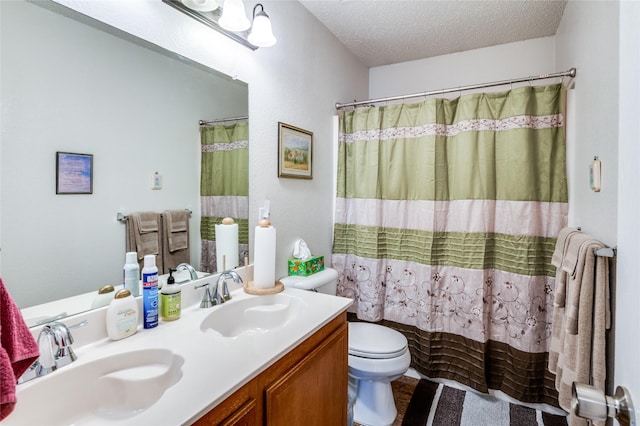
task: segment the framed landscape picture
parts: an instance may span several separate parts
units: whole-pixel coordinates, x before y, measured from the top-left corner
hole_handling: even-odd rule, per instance
[[[93,186],[93,154],[82,154],[63,152],[56,152],[56,194],[92,194]]]
[[[305,179],[312,179],[312,161],[313,133],[281,122],[278,122],[279,127],[278,132],[279,137],[278,162],[278,177],[296,178]]]

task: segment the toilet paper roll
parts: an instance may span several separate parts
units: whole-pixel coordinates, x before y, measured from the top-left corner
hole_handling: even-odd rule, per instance
[[[276,241],[276,229],[272,226],[265,227],[261,226],[256,226],[255,230],[254,253],[254,280],[253,285],[258,288],[270,288],[275,286],[275,263]]]
[[[215,224],[216,246],[217,271],[220,272],[234,268],[239,265],[238,238],[238,224]]]

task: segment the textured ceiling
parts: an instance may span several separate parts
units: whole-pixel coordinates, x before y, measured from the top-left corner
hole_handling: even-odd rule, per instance
[[[298,0],[368,67],[402,62],[541,37],[554,35],[560,22],[566,4],[566,0],[514,0],[504,1],[490,0],[463,1],[435,0]]]

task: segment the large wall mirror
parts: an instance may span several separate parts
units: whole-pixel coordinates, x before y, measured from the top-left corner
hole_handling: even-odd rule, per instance
[[[117,219],[118,213],[188,209],[192,211],[189,234],[191,264],[200,269],[200,168],[201,154],[199,121],[248,115],[248,88],[246,84],[185,59],[51,2],[2,1],[0,7],[2,48],[1,53],[2,128],[0,143],[0,242],[0,276],[19,307],[24,308],[95,291],[106,284],[122,284],[122,269],[125,259],[125,225]],[[93,188],[90,194],[56,194],[56,152],[91,154],[93,158]],[[162,177],[161,189],[152,189],[155,173]],[[77,313],[62,309],[50,315]]]

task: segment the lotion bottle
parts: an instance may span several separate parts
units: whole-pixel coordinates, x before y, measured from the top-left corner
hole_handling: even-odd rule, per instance
[[[180,285],[175,283],[175,279],[171,274],[177,270],[169,269],[170,274],[165,285],[162,287],[160,299],[161,316],[164,321],[171,321],[179,319],[181,315],[181,289]]]
[[[114,287],[111,285],[105,285],[99,289],[97,294],[92,303],[91,309],[109,305],[112,300],[114,299],[115,291]]]
[[[123,268],[123,288],[128,289],[133,297],[136,297],[140,295],[140,272],[138,263],[137,258],[137,252],[127,252],[125,264]]]
[[[155,328],[158,324],[159,311],[158,288],[158,270],[155,263],[155,255],[144,255],[144,266],[142,272],[143,309],[143,324],[145,329]]]
[[[128,289],[121,289],[116,293],[114,298],[107,309],[106,320],[107,334],[111,340],[117,340],[125,338],[132,335],[137,331],[138,319],[138,307],[137,303],[131,294]]]

